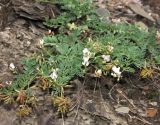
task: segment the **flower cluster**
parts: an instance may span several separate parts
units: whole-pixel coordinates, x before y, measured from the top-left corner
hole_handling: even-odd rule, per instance
[[[106,46],[102,46],[104,45],[97,43],[99,42],[93,43],[93,41],[92,41],[89,47],[89,49],[88,48],[84,48],[83,51],[83,60],[82,65],[87,66],[90,64],[89,60],[92,61],[96,61],[94,63],[98,64],[94,73],[94,77],[98,77],[97,78],[101,77],[103,73],[106,74],[111,73],[111,76],[115,77],[119,81],[121,77],[121,74],[120,67],[118,67],[118,63],[117,60],[112,60],[111,58],[112,52],[113,54],[114,47],[111,45],[110,44]],[[92,50],[94,54],[95,51],[95,53],[93,58],[95,59],[91,60],[90,59],[91,57],[91,52]],[[90,48],[91,51],[89,51]]]

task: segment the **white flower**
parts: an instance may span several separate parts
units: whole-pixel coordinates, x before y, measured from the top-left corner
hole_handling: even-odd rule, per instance
[[[113,72],[117,74],[121,74],[120,69],[120,67],[113,66],[112,69]]]
[[[100,69],[98,70],[96,70],[95,73],[95,77],[101,77],[102,75],[102,70]]]
[[[84,48],[83,51],[83,56],[86,57],[90,58],[91,54],[91,52],[87,49],[89,48]]]
[[[111,60],[111,59],[110,55],[102,55],[102,59],[103,58],[105,62],[110,62]]]
[[[112,73],[110,74],[114,77],[117,77],[118,79],[117,78],[118,82],[121,76],[120,67],[113,66],[112,69]]]
[[[48,33],[51,34],[53,32],[50,30],[48,30]]]
[[[15,70],[15,65],[12,63],[10,63],[9,68],[12,72],[13,71]]]
[[[87,66],[89,65],[89,62],[82,62],[82,65]]]
[[[50,76],[52,79],[56,81],[56,80],[58,77],[57,73],[58,69],[53,69],[53,70]]]
[[[83,57],[83,60],[82,65],[87,66],[89,65],[89,58],[87,57]]]
[[[87,66],[89,65],[89,60],[91,56],[91,52],[87,49],[89,48],[84,48],[83,51],[83,60],[82,65]]]

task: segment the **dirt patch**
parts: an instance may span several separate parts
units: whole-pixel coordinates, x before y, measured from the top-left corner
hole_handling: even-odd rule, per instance
[[[9,65],[10,63],[14,63],[17,68],[17,71],[19,71],[22,69],[20,63],[21,59],[24,57],[30,56],[32,54],[37,51],[39,40],[42,39],[42,35],[43,33],[37,30],[33,34],[33,29],[35,28],[31,26],[27,27],[25,25],[29,24],[23,19],[17,19],[12,25],[7,27],[2,31],[0,31],[0,65],[1,63],[0,70],[0,80],[4,83],[13,79],[12,73],[11,73],[9,69]]]
[[[160,10],[160,1],[158,0],[142,0],[142,1],[144,4],[149,6],[150,8],[151,6],[152,11],[158,14],[159,14]]]

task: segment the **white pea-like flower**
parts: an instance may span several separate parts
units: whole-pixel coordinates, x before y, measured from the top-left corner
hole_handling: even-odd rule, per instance
[[[84,48],[83,51],[83,56],[86,57],[90,58],[91,54],[91,52],[87,49],[89,48]]]
[[[101,77],[102,75],[102,71],[103,70],[99,69],[95,71],[95,77]]]
[[[57,77],[58,79],[58,74],[57,73],[58,69],[56,68],[57,69],[53,69],[51,74],[50,75],[51,78],[56,81]]]
[[[89,48],[84,48],[83,51],[83,60],[82,65],[87,66],[89,65],[89,60],[91,56],[91,52],[87,49]]]
[[[82,65],[87,66],[89,65],[89,62],[84,62],[83,60]]]
[[[120,67],[113,66],[112,69],[112,73],[110,74],[114,77],[117,77],[118,79],[117,78],[118,82],[121,76]]]
[[[111,60],[111,56],[109,55],[102,55],[102,59],[103,58],[105,62],[110,62]]]
[[[120,67],[113,66],[112,69],[113,72],[118,75],[121,75],[120,68]]]
[[[89,58],[87,57],[83,57],[83,60],[82,65],[87,66],[89,65]]]
[[[53,32],[50,30],[48,30],[48,33],[51,34]]]
[[[120,67],[113,66],[112,69],[113,72],[117,74],[121,74],[120,69]]]
[[[10,63],[9,68],[11,71],[14,71],[16,67],[15,67],[14,63]]]

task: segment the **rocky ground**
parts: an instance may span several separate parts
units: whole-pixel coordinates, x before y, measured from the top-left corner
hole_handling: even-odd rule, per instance
[[[160,79],[155,77],[155,80],[145,80],[140,78],[138,71],[136,74],[131,76],[128,74],[125,79],[117,83],[111,79],[103,79],[99,80],[87,78],[84,84],[81,79],[77,79],[72,82],[74,88],[65,91],[65,94],[72,99],[72,104],[69,113],[62,118],[55,110],[50,101],[46,101],[48,97],[44,92],[35,89],[35,92],[40,95],[38,104],[31,115],[21,119],[15,115],[15,111],[16,105],[11,106],[5,105],[1,102],[0,111],[0,125],[74,125],[149,125],[160,125]],[[34,7],[38,7],[42,12],[37,15],[36,9],[27,9],[25,14],[25,9],[27,5],[25,7],[20,4],[21,2],[17,0],[0,0],[0,64],[0,82],[4,85],[9,85],[14,80],[14,76],[9,69],[10,63],[14,63],[17,68],[17,71],[22,72],[22,67],[20,62],[23,57],[29,56],[38,51],[40,48],[39,42],[46,33],[48,33],[48,29],[43,26],[42,23],[46,14],[43,10],[46,10],[44,7],[34,3]],[[109,20],[115,23],[120,21],[124,21],[127,23],[134,23],[141,22],[140,25],[144,28],[148,28],[154,25],[159,29],[160,23],[160,15],[158,15],[160,11],[160,0],[145,0],[137,2],[148,15],[134,11],[137,6],[133,5],[128,5],[127,2],[121,2],[118,0],[99,0],[96,4],[105,12],[110,13]],[[48,6],[58,13],[60,12],[53,6]],[[28,5],[33,4],[32,0],[28,2]],[[103,16],[102,10],[100,13]]]

